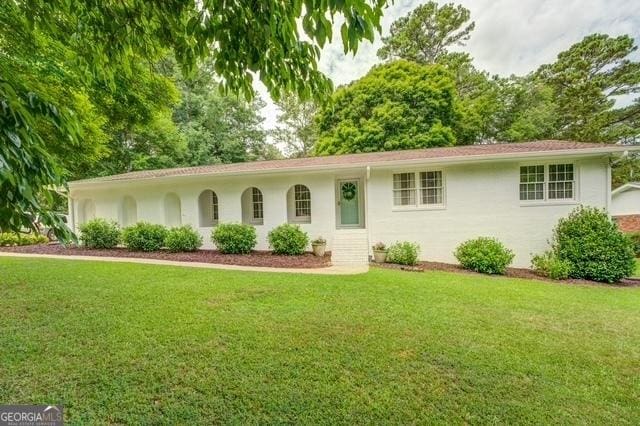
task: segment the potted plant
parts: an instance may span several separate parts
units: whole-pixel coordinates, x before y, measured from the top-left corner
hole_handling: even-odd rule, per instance
[[[381,242],[379,242],[372,246],[374,258],[375,263],[385,263],[387,256],[387,248],[385,244]]]
[[[321,236],[311,242],[314,255],[319,257],[323,257],[325,253],[326,247],[326,240],[324,239]]]

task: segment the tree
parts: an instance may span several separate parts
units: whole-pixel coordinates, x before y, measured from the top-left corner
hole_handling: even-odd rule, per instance
[[[395,150],[453,145],[456,141],[453,129],[458,123],[457,101],[452,76],[440,65],[422,65],[407,61],[401,60],[373,67],[363,78],[337,90],[329,103],[319,114],[319,139],[314,152],[321,155]]]
[[[305,98],[325,95],[331,91],[331,83],[317,68],[320,49],[332,34],[332,20],[335,15],[345,16],[341,34],[345,51],[356,51],[361,39],[373,40],[375,30],[380,31],[380,20],[386,0],[348,0],[339,2],[303,1],[280,2],[275,0],[223,2],[201,2],[193,0],[101,1],[32,0],[4,2],[0,12],[0,126],[0,229],[17,231],[24,227],[33,227],[33,215],[40,214],[45,224],[53,227],[60,238],[67,238],[69,234],[60,217],[48,212],[38,200],[38,194],[48,188],[65,184],[60,169],[45,147],[44,136],[37,124],[44,120],[58,130],[71,145],[80,146],[83,134],[74,111],[48,94],[39,82],[20,72],[20,67],[7,52],[10,47],[26,52],[37,45],[37,37],[45,37],[75,53],[71,59],[64,56],[54,58],[83,79],[102,81],[111,89],[119,72],[132,77],[132,63],[140,56],[154,63],[170,49],[188,74],[201,59],[210,57],[216,72],[221,77],[224,89],[251,97],[253,76],[257,75],[276,99],[284,91],[292,91]],[[298,27],[300,21],[306,37],[303,42]],[[7,47],[7,38],[14,43]]]
[[[313,147],[317,139],[317,127],[315,122],[315,118],[318,108],[316,103],[311,100],[300,100],[296,95],[288,94],[275,103],[281,111],[277,118],[279,125],[271,132],[275,142],[285,146],[285,152],[288,157],[307,157],[312,153]]]
[[[472,59],[467,53],[449,52],[450,47],[464,44],[475,26],[474,22],[469,23],[470,17],[469,10],[459,5],[447,4],[440,6],[435,2],[430,2],[416,8],[406,16],[398,19],[392,24],[389,37],[383,37],[384,46],[378,51],[378,56],[383,59],[398,58],[425,64],[441,64],[454,75],[456,89],[460,100],[459,109],[462,118],[455,130],[457,144],[471,144],[491,137],[491,125],[493,116],[499,107],[498,102],[496,79],[491,79],[488,73],[477,70],[472,63]]]
[[[508,78],[502,78],[497,81],[498,89],[498,110],[492,115],[492,139],[513,142],[540,139],[548,139],[556,137],[559,126],[557,108],[554,102],[552,89],[548,86],[536,79],[534,75],[524,77],[512,76]]]
[[[417,7],[406,16],[400,18],[393,23],[390,30],[390,36],[382,38],[383,47],[378,50],[378,56],[382,59],[404,59],[421,63],[436,63],[442,56],[447,54],[449,46],[464,45],[464,41],[469,39],[469,35],[475,26],[474,22],[467,24],[470,18],[469,10],[460,5],[448,4],[439,6],[434,0]]]
[[[259,97],[249,102],[233,94],[224,95],[219,93],[219,83],[215,78],[209,63],[205,63],[191,76],[185,79],[173,61],[167,59],[163,65],[166,74],[172,75],[182,94],[182,102],[173,110],[173,119],[186,143],[186,147],[179,160],[181,166],[191,166],[279,158],[280,154],[274,147],[267,143],[266,133],[261,127],[264,120],[260,113],[265,104]]]
[[[640,62],[634,62],[628,57],[637,49],[632,38],[626,35],[614,37],[602,34],[592,34],[558,55],[556,62],[540,67],[536,76],[553,90],[553,99],[560,124],[557,137],[583,141],[606,142],[614,142],[627,137],[636,137],[640,132],[636,125],[640,114],[640,103],[637,102],[627,107],[617,108],[614,101],[618,97],[640,92]]]

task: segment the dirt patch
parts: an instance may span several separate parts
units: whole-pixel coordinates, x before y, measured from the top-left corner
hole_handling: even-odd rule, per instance
[[[595,285],[600,286],[604,285],[611,287],[640,287],[640,279],[634,278],[623,279],[620,283],[610,284],[602,283],[593,281],[580,279],[552,280],[543,276],[536,274],[533,270],[525,268],[507,268],[505,275],[506,277],[531,279],[561,284]],[[429,271],[427,270],[438,271],[453,272],[478,275],[486,276],[486,275],[464,269],[460,265],[438,262],[420,262],[412,267],[401,265],[385,263],[383,264],[371,263],[371,266],[392,269],[414,271]]]
[[[71,255],[105,257],[138,258],[176,261],[234,265],[282,268],[316,268],[327,267],[331,265],[329,252],[323,257],[316,257],[311,252],[298,256],[291,256],[275,255],[267,251],[257,251],[244,255],[223,254],[216,250],[200,250],[188,253],[172,253],[164,250],[156,252],[133,252],[124,248],[104,249],[90,249],[79,247],[67,247],[57,244],[44,244],[38,245],[7,247],[0,247],[0,251],[7,252],[40,254],[61,255]]]

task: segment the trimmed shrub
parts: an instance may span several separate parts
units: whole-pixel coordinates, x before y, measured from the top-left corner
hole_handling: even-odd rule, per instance
[[[537,274],[556,280],[568,279],[571,269],[571,264],[567,261],[559,258],[551,251],[547,251],[542,254],[533,256],[532,261],[532,267]]]
[[[122,233],[122,239],[124,244],[129,250],[150,252],[159,250],[163,247],[165,238],[168,231],[166,227],[162,225],[148,223],[146,222],[139,222],[134,225],[126,228],[125,227]]]
[[[167,249],[172,252],[190,252],[195,251],[200,248],[203,242],[201,235],[189,225],[171,228],[167,233],[164,244]]]
[[[634,248],[634,252],[636,257],[640,257],[640,232],[633,232],[635,233],[631,233],[627,234],[630,239],[632,243]]]
[[[595,208],[581,206],[572,211],[568,217],[560,219],[554,231],[552,248],[557,257],[571,264],[570,277],[579,278],[611,283],[632,275],[635,269],[635,258],[633,245],[629,237],[623,234],[611,220],[605,211]]]
[[[479,238],[466,241],[457,247],[454,253],[455,256],[464,268],[478,272],[490,274],[504,274],[506,268],[512,261],[514,257],[514,253],[508,249],[497,239],[485,237],[479,237]]]
[[[27,234],[5,233],[0,233],[0,246],[20,246],[40,244],[50,242],[46,236],[38,234]]]
[[[409,242],[397,242],[391,245],[390,245],[387,251],[387,255],[386,262],[404,265],[413,265],[417,264],[420,248],[418,244]]]
[[[230,224],[219,224],[212,232],[212,240],[220,252],[227,254],[245,254],[251,252],[257,243],[256,229],[253,226],[245,224]]]
[[[101,218],[97,218],[89,221],[79,226],[80,234],[80,240],[85,247],[93,249],[109,249],[115,247],[120,243],[121,233],[116,222],[106,220]]]
[[[9,246],[14,246],[19,245],[19,238],[16,234],[12,233],[0,233],[0,246],[4,247]]]
[[[295,255],[302,255],[309,243],[309,237],[298,225],[288,224],[283,224],[271,230],[268,235],[268,240],[274,254]]]

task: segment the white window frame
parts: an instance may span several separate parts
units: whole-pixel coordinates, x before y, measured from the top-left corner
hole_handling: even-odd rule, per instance
[[[219,219],[219,200],[216,192],[212,190],[211,191],[211,210],[212,208],[211,215],[211,222],[214,227],[218,225]]]
[[[257,224],[263,224],[264,218],[264,197],[262,191],[256,187],[252,187],[251,200],[252,211],[251,213],[252,223]],[[259,196],[259,200],[256,201],[256,191],[258,191]],[[258,218],[256,214],[259,210],[260,215]]]
[[[429,168],[425,169],[399,170],[392,171],[391,178],[391,195],[392,211],[401,211],[432,210],[441,210],[446,208],[446,172],[444,168]],[[429,172],[441,172],[441,180],[442,202],[437,204],[427,204],[422,202],[422,191],[427,188],[422,186],[421,173],[426,173]],[[394,175],[405,173],[413,174],[414,178],[414,188],[408,189],[413,191],[415,203],[408,205],[395,205],[395,192],[405,190],[407,189],[394,189]]]
[[[295,184],[293,190],[293,203],[294,217],[296,221],[305,222],[311,222],[311,192],[307,185],[301,184]],[[309,215],[298,215],[298,203],[308,203],[308,209]],[[308,198],[298,200],[296,195],[298,195],[297,188],[302,186],[308,195]]]
[[[579,203],[579,163],[575,161],[559,160],[549,161],[528,162],[519,164],[517,168],[517,196],[521,206],[557,205],[574,205]],[[520,200],[520,168],[527,166],[544,166],[543,198],[536,200]],[[572,198],[553,199],[549,198],[549,187],[550,179],[549,166],[558,165],[567,165],[570,164],[573,166],[573,181],[553,181],[556,182],[572,182],[573,184]]]

